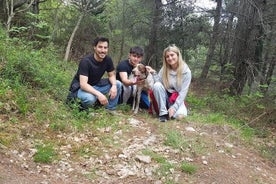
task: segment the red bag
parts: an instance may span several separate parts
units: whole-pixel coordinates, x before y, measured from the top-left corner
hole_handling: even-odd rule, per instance
[[[148,92],[150,99],[150,106],[148,111],[150,115],[151,113],[152,115],[154,114],[153,109],[158,116],[159,114],[159,110],[157,102],[155,98],[152,90],[149,90]]]
[[[148,92],[150,99],[150,106],[148,112],[153,115],[154,114],[153,109],[158,116],[159,114],[159,110],[157,102],[155,98],[152,90],[149,90]],[[169,98],[169,103],[172,104],[175,102],[178,96],[178,92],[174,92],[174,94],[173,92]],[[186,102],[184,100],[184,104],[187,106]]]

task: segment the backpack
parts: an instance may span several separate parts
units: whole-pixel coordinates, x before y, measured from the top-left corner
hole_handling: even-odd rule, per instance
[[[80,89],[80,84],[78,80],[74,77],[70,85],[69,92],[66,99],[66,103],[69,104],[70,104],[76,101],[77,97],[78,90]]]

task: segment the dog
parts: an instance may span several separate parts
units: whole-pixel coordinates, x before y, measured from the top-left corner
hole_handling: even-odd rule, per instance
[[[134,114],[137,114],[139,109],[139,106],[141,95],[142,90],[146,90],[147,91],[152,88],[152,87],[154,83],[153,77],[151,73],[147,71],[146,66],[142,64],[137,64],[133,69],[130,77],[134,82],[144,80],[146,81],[142,84],[139,84],[133,85],[133,97],[132,112],[133,110]]]

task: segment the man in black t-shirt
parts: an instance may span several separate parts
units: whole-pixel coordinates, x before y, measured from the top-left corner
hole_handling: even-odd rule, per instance
[[[116,80],[115,74],[115,70],[112,59],[107,55],[109,46],[109,40],[103,37],[99,37],[94,40],[93,47],[94,45],[94,53],[84,57],[80,62],[77,72],[71,84],[70,89],[71,94],[75,93],[77,98],[81,99],[81,104],[84,109],[94,106],[92,105],[98,100],[100,104],[104,106],[109,110],[115,110],[116,106],[118,102],[121,91],[121,87],[122,85],[120,81]],[[108,79],[102,78],[106,71],[108,75]]]
[[[122,82],[122,92],[119,101],[119,103],[123,103],[132,104],[132,100],[133,100],[132,96],[133,90],[133,85],[139,84],[145,82],[145,80],[136,81],[132,81],[129,77],[133,69],[138,63],[142,63],[143,55],[144,53],[142,48],[138,46],[136,46],[131,48],[128,57],[128,59],[121,61],[118,65],[116,69],[116,79]],[[140,108],[148,109],[150,105],[150,104],[147,91],[142,91],[141,97],[140,104],[139,103]]]

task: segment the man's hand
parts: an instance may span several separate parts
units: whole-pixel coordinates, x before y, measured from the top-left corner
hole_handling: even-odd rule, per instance
[[[117,89],[116,85],[112,85],[112,86],[109,92],[110,98],[110,99],[114,99],[116,97],[117,93]]]
[[[136,84],[141,85],[143,85],[145,83],[145,79],[141,79],[143,80],[138,80],[137,79]]]
[[[107,105],[108,104],[108,100],[106,96],[105,95],[101,93],[102,94],[98,95],[98,99],[101,104],[103,105]]]

